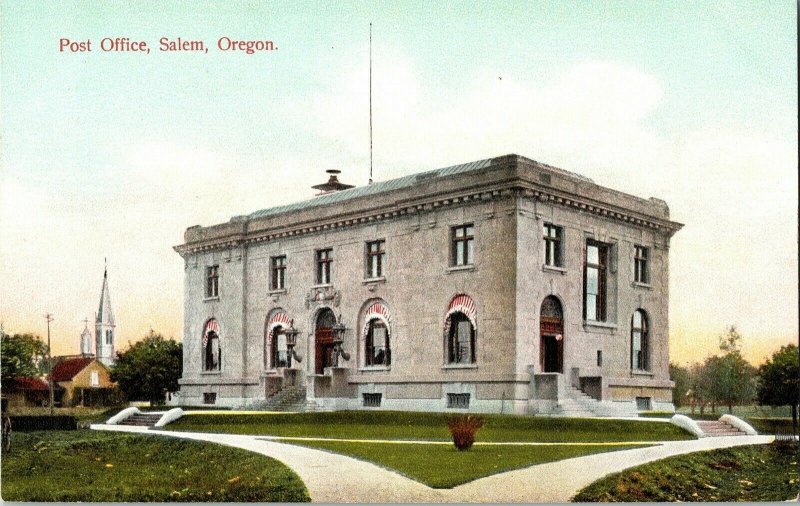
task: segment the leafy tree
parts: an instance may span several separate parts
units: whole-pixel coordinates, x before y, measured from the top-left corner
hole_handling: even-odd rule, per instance
[[[732,414],[732,406],[737,405],[748,404],[755,398],[757,373],[756,368],[746,361],[741,354],[741,336],[732,324],[719,339],[722,356],[709,357],[706,362],[706,367],[710,367],[707,373],[713,380],[711,387],[711,396],[716,403],[728,406],[728,411]]]
[[[4,331],[0,336],[0,376],[3,383],[21,377],[39,376],[39,366],[47,355],[47,347],[38,336],[29,333],[8,335]]]
[[[182,374],[182,345],[172,339],[166,339],[160,334],[151,331],[143,340],[134,344],[125,352],[118,354],[116,363],[111,371],[111,379],[118,383],[119,388],[132,400],[148,400],[151,405],[163,403],[167,392],[174,392],[179,389],[178,380]]]
[[[782,347],[771,356],[759,369],[760,382],[757,396],[759,405],[781,406],[790,405],[792,410],[793,432],[797,433],[798,415],[798,405],[800,401],[800,358],[798,346],[792,344]]]
[[[684,406],[688,400],[688,396],[691,388],[691,383],[690,372],[688,368],[670,362],[669,367],[669,373],[671,380],[675,382],[675,385],[673,389],[673,405],[677,408]]]

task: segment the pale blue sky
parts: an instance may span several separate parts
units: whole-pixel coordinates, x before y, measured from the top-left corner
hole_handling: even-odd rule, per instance
[[[797,125],[796,4],[792,2],[199,2],[4,2],[1,7],[2,91],[2,267],[6,281],[0,289],[0,316],[12,330],[42,331],[41,313],[53,311],[60,351],[77,350],[80,321],[97,309],[103,257],[110,258],[112,300],[117,307],[123,340],[137,338],[151,326],[180,336],[183,264],[170,247],[179,243],[186,226],[224,221],[232,216],[310,196],[309,186],[328,168],[343,168],[345,181],[363,185],[367,169],[367,41],[369,21],[374,23],[376,179],[383,179],[512,151],[592,177],[599,183],[639,195],[665,197],[676,220],[688,224],[673,242],[671,320],[676,357],[691,356],[709,347],[726,323],[738,323],[758,344],[754,357],[797,335]],[[274,40],[280,50],[263,54],[167,54],[154,51],[161,36],[203,39],[211,47],[219,37]],[[97,47],[104,36],[144,39],[154,50],[150,55],[102,53]],[[96,51],[86,54],[59,54],[58,38],[93,39]]]

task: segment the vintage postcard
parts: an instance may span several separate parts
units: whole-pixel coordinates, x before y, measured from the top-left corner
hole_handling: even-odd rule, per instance
[[[798,377],[798,138],[797,3],[789,1],[302,1],[3,1],[0,5],[1,146],[0,187],[0,324],[2,379],[2,500],[12,502],[134,502],[510,503],[798,501]]]

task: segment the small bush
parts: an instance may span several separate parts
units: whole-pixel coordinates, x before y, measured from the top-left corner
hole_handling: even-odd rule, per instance
[[[468,450],[473,445],[477,431],[483,426],[484,420],[482,417],[473,415],[464,415],[448,419],[446,423],[454,442],[455,447],[460,451]]]

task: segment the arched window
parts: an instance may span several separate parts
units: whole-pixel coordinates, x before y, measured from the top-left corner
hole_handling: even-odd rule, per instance
[[[467,295],[460,294],[454,297],[449,306],[445,324],[445,337],[447,341],[447,362],[451,364],[470,364],[476,362],[476,311],[474,301]]]
[[[291,321],[286,313],[282,310],[276,310],[268,320],[266,325],[265,346],[265,368],[291,367],[291,358],[289,354],[285,332],[291,325]]]
[[[221,352],[219,334],[219,325],[215,319],[210,319],[206,325],[203,334],[202,343],[204,371],[221,371]]]
[[[391,365],[391,349],[390,344],[391,318],[389,310],[385,303],[379,301],[370,305],[366,311],[364,317],[364,326],[363,330],[364,342],[364,362],[365,366],[387,366]]]
[[[649,322],[646,314],[643,310],[639,309],[633,312],[631,328],[631,366],[633,370],[649,370]]]

